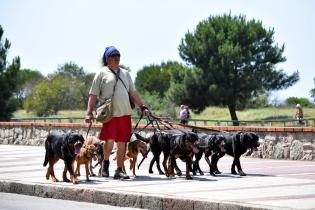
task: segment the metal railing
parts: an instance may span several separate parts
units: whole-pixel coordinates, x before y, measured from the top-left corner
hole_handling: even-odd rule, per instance
[[[299,124],[298,120],[290,120],[286,119],[278,120],[238,120],[240,126],[265,126],[274,127],[272,126],[289,127],[301,126],[310,127],[315,127],[315,118],[303,118],[303,124]],[[11,118],[11,121],[16,122],[47,122],[80,123],[84,123],[84,117],[33,117],[29,118]],[[232,126],[235,121],[229,120],[221,120],[201,119],[190,119],[189,122],[190,125],[201,126]],[[179,122],[179,119],[163,118],[162,119],[171,121],[172,122]],[[131,117],[134,123],[138,121],[140,117]],[[141,122],[145,123],[146,119],[143,118]]]

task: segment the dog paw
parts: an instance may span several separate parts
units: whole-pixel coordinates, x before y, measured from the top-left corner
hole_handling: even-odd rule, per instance
[[[70,180],[66,178],[67,179],[63,179],[63,182],[72,182]]]
[[[231,174],[235,175],[239,174],[235,171],[231,171]]]
[[[190,176],[186,176],[186,180],[191,180],[194,179]]]
[[[60,181],[56,178],[52,178],[52,182],[57,182]]]
[[[182,176],[182,172],[178,171],[177,174],[177,176]]]
[[[151,170],[149,170],[149,173],[151,174],[155,173]]]
[[[204,174],[201,170],[200,173],[199,171],[200,175],[204,175]]]
[[[159,174],[160,175],[164,175],[164,172],[160,171]]]
[[[216,174],[220,174],[222,173],[218,170],[215,170],[214,173]]]
[[[240,174],[238,175],[242,176],[246,176],[246,174],[242,171],[238,173]]]

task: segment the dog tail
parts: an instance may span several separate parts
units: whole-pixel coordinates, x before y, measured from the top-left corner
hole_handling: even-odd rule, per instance
[[[150,139],[151,138],[146,138],[142,136],[137,133],[134,133],[137,139],[138,139],[147,143],[149,143]]]
[[[45,153],[45,157],[43,165],[44,167],[48,164],[49,160],[48,161],[49,157],[48,159],[50,147],[50,143],[48,139],[48,137],[45,142],[45,148],[46,152]]]

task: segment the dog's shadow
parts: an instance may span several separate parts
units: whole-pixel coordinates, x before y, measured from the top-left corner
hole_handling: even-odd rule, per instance
[[[217,174],[214,176],[212,177],[218,177],[222,178],[220,177],[233,178],[242,178],[257,177],[273,177],[273,175],[265,174],[253,174],[247,173],[246,176],[240,176],[239,174],[235,174],[221,173],[222,174]]]
[[[106,180],[102,179],[98,180],[99,179],[90,179],[89,181],[85,180],[79,180],[78,183],[79,184],[93,185],[97,185],[102,184],[105,182],[107,182],[111,180]]]
[[[161,177],[156,176],[152,176],[140,175],[142,176],[137,176],[132,178],[132,181],[153,181],[158,180],[156,181],[175,180],[186,180],[185,176],[184,176],[166,177],[162,175],[161,176]],[[191,180],[200,181],[218,181],[214,179],[211,179],[211,177],[193,176],[192,177],[193,179]]]
[[[138,175],[134,177],[133,176],[131,180],[134,181],[156,181],[154,180],[161,181],[166,179],[168,178],[162,175],[160,177],[158,176],[142,175]]]

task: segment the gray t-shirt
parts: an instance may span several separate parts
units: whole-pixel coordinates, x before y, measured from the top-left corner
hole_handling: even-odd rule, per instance
[[[119,78],[117,82],[113,99],[113,116],[118,117],[126,115],[131,115],[131,109],[129,99],[128,92],[133,92],[135,89],[130,75],[128,71],[124,69],[120,68],[119,75],[123,81],[128,90],[124,86],[121,80]],[[105,101],[106,99],[110,98],[113,92],[114,85],[116,81],[116,77],[109,68],[105,66],[100,69],[96,74],[93,81],[89,94],[96,95],[101,103]]]

